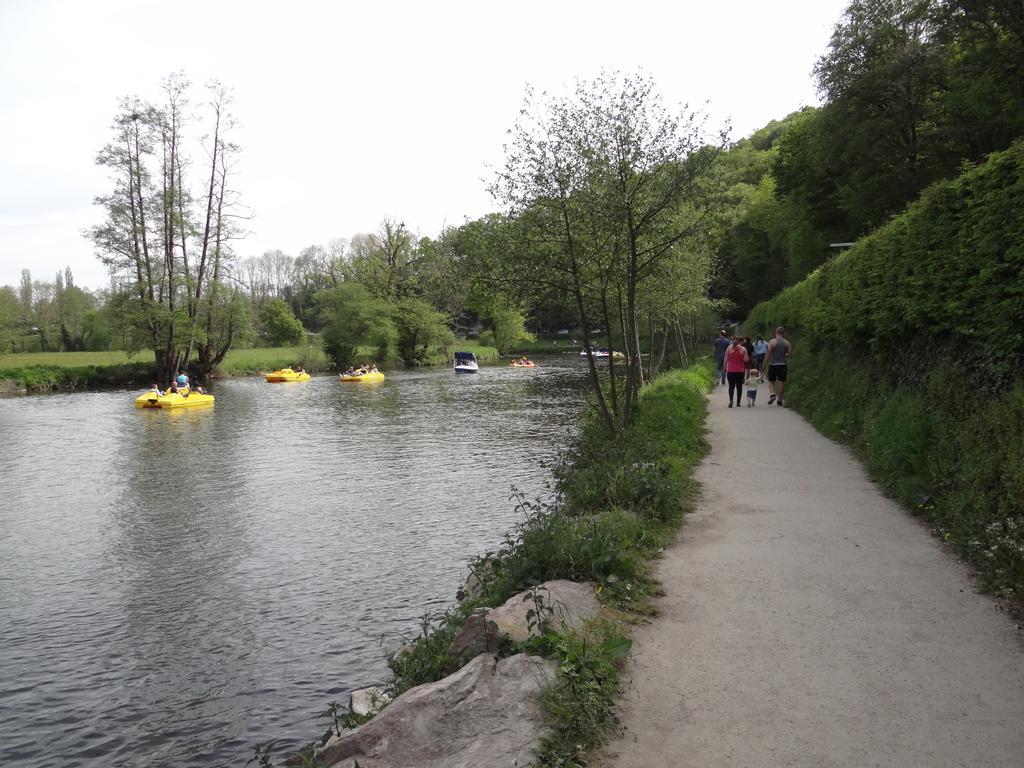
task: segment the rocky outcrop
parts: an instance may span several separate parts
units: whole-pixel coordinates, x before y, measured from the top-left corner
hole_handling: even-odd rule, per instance
[[[544,583],[534,589],[517,594],[508,600],[501,606],[490,611],[487,617],[497,625],[499,632],[517,642],[525,641],[532,635],[541,635],[541,624],[557,632],[567,629],[579,630],[585,621],[595,618],[599,615],[600,608],[593,583],[582,583],[565,580],[552,580]]]
[[[543,734],[537,699],[538,691],[554,679],[556,663],[522,653],[499,661],[490,653],[479,655],[459,671],[442,680],[408,690],[369,722],[332,740],[317,755],[318,763],[333,768],[354,768],[356,760],[361,768],[521,768],[533,762],[533,751]]]
[[[482,653],[492,653],[498,650],[502,637],[495,622],[487,617],[492,609],[484,608],[478,608],[468,617],[466,621],[456,634],[449,649],[449,655],[456,660],[472,658]]]
[[[356,715],[364,717],[375,715],[385,707],[391,700],[391,695],[380,687],[374,686],[353,691],[350,697],[349,706],[349,711]]]
[[[559,580],[553,580],[514,596],[496,609],[481,608],[475,611],[455,636],[449,651],[453,658],[468,658],[477,654],[496,650],[501,642],[522,642],[549,629],[558,632],[568,629],[578,630],[585,621],[598,617],[600,609],[593,584]]]

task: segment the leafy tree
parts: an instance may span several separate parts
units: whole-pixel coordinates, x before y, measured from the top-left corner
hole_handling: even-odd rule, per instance
[[[435,309],[427,302],[416,298],[406,298],[394,305],[394,323],[397,330],[397,347],[399,357],[405,365],[411,366],[425,363],[432,348],[449,345],[455,338],[448,326],[448,315]]]
[[[137,308],[127,315],[147,337],[156,358],[158,374],[162,379],[191,361],[194,352],[198,353],[198,373],[208,373],[223,359],[237,334],[240,315],[235,290],[226,284],[233,255],[230,244],[237,236],[237,198],[227,182],[233,176],[238,148],[227,138],[233,123],[227,110],[232,98],[217,82],[210,85],[206,127],[210,130],[204,149],[207,159],[199,192],[191,192],[185,171],[191,167],[186,151],[186,116],[190,114],[187,96],[190,85],[182,75],[172,75],[163,82],[164,99],[160,107],[137,98],[125,98],[113,124],[114,138],[98,153],[97,163],[111,171],[114,191],[95,200],[105,212],[105,220],[89,232],[100,258]]]
[[[20,333],[21,327],[19,321],[21,311],[17,294],[11,286],[0,286],[0,352],[16,352],[16,340]]]
[[[827,137],[828,165],[835,176],[840,200],[857,235],[885,222],[890,215],[900,212],[924,186],[954,170],[958,161],[950,156],[937,126],[940,110],[935,96],[945,88],[946,61],[943,49],[935,41],[935,25],[930,11],[934,0],[853,0],[834,29],[827,52],[819,59],[815,71],[820,91],[827,101],[822,116]]]
[[[452,228],[445,228],[436,240],[425,236],[418,241],[411,280],[413,284],[411,287],[415,294],[449,317],[459,316],[467,306],[469,287],[469,279],[456,251],[457,231]]]
[[[518,343],[535,341],[535,336],[526,330],[526,318],[522,311],[502,296],[498,296],[492,305],[489,318],[492,322],[495,345],[501,355],[510,352]]]
[[[270,346],[283,346],[296,344],[302,341],[306,335],[301,322],[296,318],[288,304],[282,299],[274,299],[263,306],[259,313],[261,335]]]
[[[321,293],[318,297],[324,325],[321,335],[324,350],[337,366],[346,367],[356,362],[356,354],[360,346],[374,347],[382,360],[387,359],[398,335],[392,316],[393,309],[389,304],[374,296],[361,284],[347,282]]]
[[[954,156],[980,162],[991,152],[1004,149],[1024,133],[1024,6],[1017,0],[940,0],[933,4],[932,15],[936,42],[942,44],[948,64],[945,89],[937,95],[942,112],[941,116]]]
[[[390,300],[408,294],[408,283],[416,253],[414,238],[403,222],[386,218],[375,233],[355,235],[349,243],[349,258],[346,267],[346,278],[364,285],[371,293],[379,298]]]
[[[715,197],[702,188],[717,153],[705,137],[699,114],[666,110],[649,77],[603,74],[593,81],[579,84],[572,98],[534,97],[530,91],[506,154],[506,164],[494,189],[529,233],[530,244],[512,255],[520,280],[530,280],[553,287],[574,297],[584,343],[590,346],[589,331],[595,311],[609,333],[616,314],[627,356],[627,377],[620,408],[614,386],[607,401],[592,355],[587,355],[591,379],[601,417],[609,430],[630,422],[637,389],[643,383],[638,322],[642,287],[657,274],[663,261],[687,257],[687,241],[701,234],[709,222],[707,213]]]
[[[60,346],[62,350],[78,351],[86,349],[86,338],[85,315],[94,306],[95,301],[91,294],[75,286],[71,269],[67,268],[64,273],[57,273],[54,288],[54,298],[57,323],[59,327]]]

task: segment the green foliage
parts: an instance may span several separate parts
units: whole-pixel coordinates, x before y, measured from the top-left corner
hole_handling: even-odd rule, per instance
[[[255,763],[258,768],[273,768],[273,764],[271,756],[271,744],[262,744],[264,745],[257,744],[253,749],[254,753],[252,757],[246,761],[245,766]]]
[[[22,367],[0,368],[0,380],[10,380],[18,387],[33,393],[115,387],[147,386],[153,382],[155,375],[155,365],[143,362],[114,365],[68,367],[48,365],[33,365]]]
[[[848,441],[860,452],[873,475],[900,500],[926,513],[946,539],[978,567],[982,584],[1000,594],[1024,595],[1024,387],[1018,374],[1024,364],[1024,335],[1018,326],[1024,314],[1024,153],[1024,141],[953,180],[933,186],[905,213],[776,298],[757,306],[748,319],[750,332],[764,332],[781,323],[795,335],[797,348],[787,399],[828,434]]]
[[[490,310],[489,317],[493,325],[493,343],[498,348],[499,354],[508,354],[519,342],[530,342],[535,341],[535,336],[527,331],[525,326],[526,318],[522,311],[502,296],[493,302]]]
[[[538,765],[547,768],[575,768],[586,765],[586,754],[605,739],[615,726],[615,704],[619,678],[616,662],[628,654],[631,644],[612,624],[603,621],[587,632],[562,635],[553,639],[554,655],[558,662],[555,683],[542,691],[541,700],[551,731],[542,741],[537,753]]]
[[[15,351],[17,338],[21,335],[20,312],[20,305],[15,291],[10,286],[0,286],[0,354]]]
[[[507,538],[502,548],[479,566],[488,576],[481,596],[487,604],[499,604],[521,590],[551,579],[566,579],[629,586],[628,592],[646,585],[647,573],[645,557],[663,541],[664,531],[647,523],[636,513],[611,508],[586,516],[570,514],[564,507],[533,504],[518,496],[518,505],[526,517]]]
[[[520,591],[547,580],[562,578],[598,582],[610,598],[624,605],[637,605],[653,588],[646,563],[678,523],[691,494],[690,474],[706,450],[702,427],[705,409],[704,395],[714,380],[713,366],[705,361],[687,370],[669,372],[644,389],[633,426],[610,439],[596,416],[586,423],[577,448],[566,456],[555,470],[561,501],[550,505],[530,502],[517,493],[514,497],[525,518],[506,537],[503,547],[472,566],[482,583],[481,600],[495,606]],[[656,469],[622,469],[648,465]]]
[[[830,236],[845,234],[846,223],[836,219],[836,188],[827,168],[817,161],[816,148],[828,138],[818,128],[818,110],[804,109],[770,124],[750,138],[739,142],[718,159],[718,172],[726,189],[718,219],[716,239],[718,271],[713,287],[713,296],[727,299],[743,314],[756,304],[807,275],[827,257]]]
[[[274,299],[266,304],[260,309],[259,316],[260,334],[269,346],[284,346],[297,344],[305,338],[305,331],[300,321],[296,318],[288,304],[283,299]]]
[[[728,185],[716,241],[720,266],[713,295],[733,301],[741,315],[753,305],[803,278],[830,256],[829,243],[854,241],[899,214],[932,182],[957,175],[965,163],[981,163],[991,152],[1004,150],[1024,134],[1024,82],[1019,65],[1024,58],[1024,15],[1017,0],[982,3],[948,0],[852,0],[845,10],[815,71],[824,103],[820,109],[804,109],[738,143],[719,160],[719,172]],[[774,188],[774,204],[762,194],[768,181]]]
[[[232,349],[218,369],[219,373],[226,376],[240,376],[264,373],[286,367],[299,365],[309,372],[325,371],[331,369],[331,362],[315,340],[309,344],[301,346],[266,348]]]
[[[385,301],[374,296],[364,287],[357,283],[345,283],[318,295],[324,322],[321,337],[324,350],[337,367],[343,368],[356,363],[356,353],[360,346],[369,346],[377,351],[377,357],[382,361],[387,360],[398,335],[392,316],[392,307]]]
[[[690,473],[707,449],[701,427],[703,420],[703,396],[714,380],[713,366],[705,361],[688,369],[672,371],[661,376],[643,390],[632,428],[610,439],[600,422],[593,420],[586,422],[577,447],[567,463],[556,469],[559,486],[569,508],[580,513],[606,508],[625,509],[661,523],[677,521],[683,510],[682,504],[691,492]]]
[[[474,606],[469,603],[463,603],[453,609],[446,610],[436,620],[428,613],[421,618],[420,633],[411,643],[404,645],[387,661],[394,675],[390,688],[395,696],[415,686],[443,678],[453,670],[455,662],[448,651],[452,641]]]
[[[421,365],[429,363],[432,350],[438,347],[448,347],[454,340],[454,336],[448,327],[448,317],[443,313],[436,310],[427,302],[417,298],[408,298],[397,303],[394,312],[394,322],[397,329],[397,345],[399,358],[407,366]]]

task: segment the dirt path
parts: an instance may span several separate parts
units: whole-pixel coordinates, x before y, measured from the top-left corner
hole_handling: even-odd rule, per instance
[[[831,766],[913,768],[1024,766],[1024,644],[1013,623],[988,598],[976,594],[963,566],[902,509],[881,495],[846,451],[818,434],[795,412],[763,403],[755,408],[728,409],[722,386],[712,392],[709,424],[712,452],[698,471],[705,495],[658,569],[667,596],[659,600],[660,617],[637,631],[623,702],[625,731],[596,763],[602,768]]]

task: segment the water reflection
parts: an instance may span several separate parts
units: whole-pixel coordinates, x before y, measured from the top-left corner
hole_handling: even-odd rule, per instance
[[[214,409],[134,410],[127,392],[0,400],[0,432],[7,446],[0,464],[0,606],[0,765],[42,765],[58,753],[64,766],[132,765],[177,766],[239,764],[256,741],[280,736],[282,750],[310,738],[321,727],[311,715],[329,701],[386,674],[379,645],[413,629],[424,608],[449,603],[466,559],[497,544],[515,518],[507,499],[511,483],[540,494],[547,476],[538,463],[554,454],[576,420],[584,380],[575,359],[531,371],[489,367],[475,377],[457,377],[449,371],[395,372],[382,385],[342,384],[332,377],[318,377],[304,385],[270,385],[257,379],[226,381],[219,385]]]

